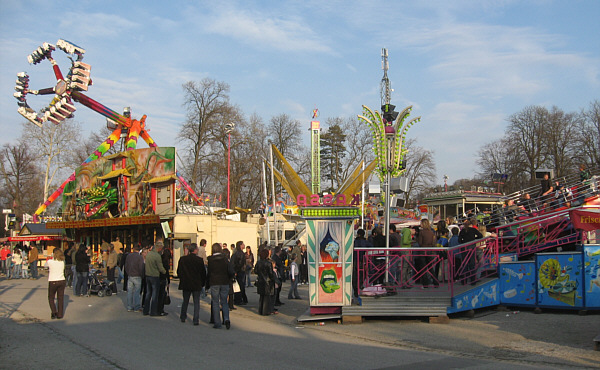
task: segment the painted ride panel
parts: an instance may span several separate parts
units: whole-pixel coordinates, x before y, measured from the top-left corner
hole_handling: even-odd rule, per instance
[[[501,262],[499,268],[500,289],[501,293],[500,298],[500,303],[507,305],[523,305],[532,306],[536,304],[536,284],[537,286],[536,276],[535,261],[512,261],[510,262]]]
[[[536,267],[538,280],[537,285],[537,306],[541,307],[562,308],[583,308],[584,304],[583,297],[583,275],[582,271],[583,263],[583,254],[580,252],[562,252],[560,253],[542,253],[536,254]]]

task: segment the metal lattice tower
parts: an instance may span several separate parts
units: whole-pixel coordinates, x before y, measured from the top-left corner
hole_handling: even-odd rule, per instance
[[[321,175],[320,170],[320,122],[316,120],[318,110],[313,111],[313,121],[311,121],[311,190],[313,194],[319,194],[321,185],[320,182]]]
[[[389,68],[388,57],[388,52],[386,48],[382,48],[382,68],[384,72],[383,77],[381,81],[380,88],[381,101],[381,105],[390,104],[391,98],[391,83],[387,75],[387,72]]]

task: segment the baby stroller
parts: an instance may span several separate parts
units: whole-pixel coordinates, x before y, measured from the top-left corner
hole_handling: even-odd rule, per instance
[[[110,282],[104,279],[100,280],[98,276],[99,270],[95,269],[92,269],[89,274],[88,279],[88,295],[93,294],[97,294],[98,297],[108,296],[112,296],[112,285],[116,283],[110,281]]]

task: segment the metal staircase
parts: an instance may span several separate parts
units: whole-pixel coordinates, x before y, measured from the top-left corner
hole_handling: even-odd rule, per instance
[[[402,316],[419,317],[447,316],[447,309],[451,304],[451,295],[447,292],[408,292],[401,292],[396,295],[389,296],[361,297],[362,301],[361,305],[346,306],[342,308],[342,316],[383,317],[398,317]]]

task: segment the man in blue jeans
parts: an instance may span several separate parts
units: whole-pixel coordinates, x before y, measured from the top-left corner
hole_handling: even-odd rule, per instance
[[[152,246],[146,256],[145,268],[146,282],[146,297],[143,310],[143,315],[158,316],[166,316],[168,313],[159,313],[158,308],[158,299],[160,280],[160,273],[166,274],[166,270],[163,266],[161,257],[159,253],[162,251],[164,245],[162,241],[157,241],[153,247]]]
[[[133,253],[128,254],[124,267],[124,271],[128,274],[127,291],[127,309],[129,312],[141,310],[141,301],[142,277],[144,270],[144,260],[140,253],[140,246],[136,245],[133,249]]]
[[[208,257],[208,269],[206,287],[210,287],[212,312],[214,324],[213,328],[220,329],[222,326],[220,311],[223,310],[223,318],[226,328],[230,329],[229,311],[229,307],[227,302],[227,298],[229,293],[229,285],[235,275],[232,267],[225,254],[222,253],[222,246],[218,243],[212,244],[212,255]]]

